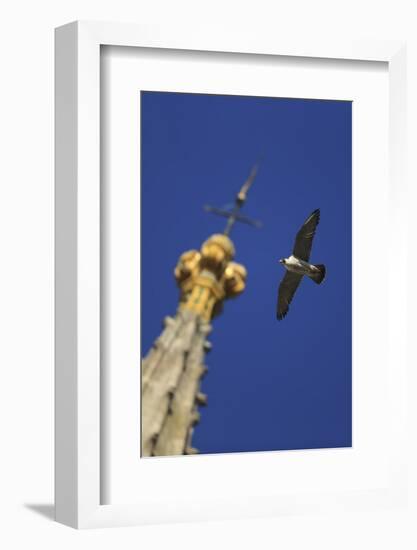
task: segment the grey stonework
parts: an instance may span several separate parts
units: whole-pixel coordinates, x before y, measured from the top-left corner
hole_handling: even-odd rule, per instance
[[[168,317],[164,320],[164,330],[142,362],[142,396],[141,411],[142,415],[141,452],[142,456],[152,456],[194,454],[198,451],[191,446],[192,431],[199,418],[198,405],[206,405],[207,397],[200,392],[200,381],[207,369],[204,364],[205,352],[211,348],[206,336],[211,332],[211,325],[193,312],[185,309],[178,311],[174,318]]]

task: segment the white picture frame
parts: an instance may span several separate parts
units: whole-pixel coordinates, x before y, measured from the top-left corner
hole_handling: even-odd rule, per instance
[[[403,446],[399,445],[386,491],[362,491],[354,497],[347,494],[290,496],[284,505],[280,500],[260,497],[249,503],[209,501],[191,514],[167,497],[166,506],[158,511],[150,505],[148,510],[133,504],[101,505],[100,490],[100,351],[100,60],[101,45],[221,52],[343,60],[380,61],[388,63],[389,77],[389,115],[390,184],[397,211],[392,230],[401,241],[406,243],[406,219],[400,215],[406,209],[405,186],[405,44],[395,41],[288,42],[273,36],[218,29],[214,35],[210,29],[196,28],[179,33],[174,29],[110,23],[75,22],[56,29],[56,423],[56,520],[76,528],[130,525],[151,522],[269,515],[289,511],[308,511],[337,506],[342,510],[351,506],[399,505],[404,501],[407,482],[403,467],[405,459]],[[405,432],[405,415],[404,400],[407,359],[405,338],[398,342],[398,380],[392,384],[390,399],[398,410],[400,441]],[[396,304],[389,304],[405,323],[405,290]],[[406,262],[406,246],[398,251],[398,263]]]

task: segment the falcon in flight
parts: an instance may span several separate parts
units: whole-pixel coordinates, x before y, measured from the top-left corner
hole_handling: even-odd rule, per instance
[[[304,275],[308,277],[318,284],[322,283],[325,277],[326,269],[323,264],[314,265],[309,262],[313,239],[320,217],[320,210],[316,208],[306,220],[298,232],[295,241],[294,248],[292,254],[289,258],[280,259],[279,262],[283,264],[286,269],[286,272],[280,284],[278,292],[277,311],[277,319],[282,320],[288,312],[291,301]]]

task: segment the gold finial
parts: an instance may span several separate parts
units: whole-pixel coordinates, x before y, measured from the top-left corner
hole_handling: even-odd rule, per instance
[[[233,208],[229,210],[206,206],[205,209],[216,214],[227,218],[227,223],[223,234],[214,234],[203,243],[200,251],[192,250],[182,254],[175,269],[175,277],[180,288],[180,308],[191,310],[201,316],[207,322],[221,311],[224,299],[239,295],[244,290],[247,273],[245,267],[232,261],[235,254],[234,246],[229,237],[232,227],[236,221],[243,222],[258,227],[262,224],[239,214],[240,210],[247,199],[248,192],[257,174],[259,164],[255,164],[246,180],[236,196]]]
[[[243,266],[231,261],[235,253],[234,246],[231,240],[225,235],[215,234],[204,242],[200,251],[188,251],[181,256],[175,270],[175,276],[181,291],[180,302],[180,308],[192,310],[208,322],[221,308],[221,304],[225,298],[230,298],[241,293],[245,289],[246,270]]]

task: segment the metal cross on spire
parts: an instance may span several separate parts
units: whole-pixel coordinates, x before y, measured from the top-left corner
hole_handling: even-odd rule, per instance
[[[223,233],[224,235],[229,236],[232,228],[236,221],[244,223],[259,228],[263,225],[259,220],[253,220],[241,214],[240,211],[247,199],[247,194],[257,174],[259,165],[257,162],[253,167],[247,179],[238,193],[237,193],[234,204],[229,208],[225,207],[221,208],[205,205],[204,208],[207,212],[211,212],[217,215],[227,218],[227,223]]]

